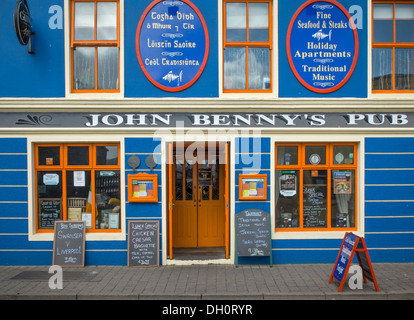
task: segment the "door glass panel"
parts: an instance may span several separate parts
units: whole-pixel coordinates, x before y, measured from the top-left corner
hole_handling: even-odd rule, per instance
[[[182,160],[176,159],[175,172],[175,199],[178,200],[183,200],[183,169]]]
[[[193,167],[192,160],[190,160],[186,159],[185,164],[185,200],[192,200],[193,198]]]
[[[212,200],[219,200],[220,190],[219,185],[220,187],[219,178],[219,173],[220,167],[217,159],[212,165]]]

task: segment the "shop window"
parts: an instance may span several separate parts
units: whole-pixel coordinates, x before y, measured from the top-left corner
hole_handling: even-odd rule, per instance
[[[373,31],[372,66],[372,88],[374,93],[402,92],[414,92],[414,34],[412,31],[414,28],[414,1],[377,1],[373,3]]]
[[[268,0],[227,0],[223,2],[224,4],[224,70],[224,92],[271,92],[272,88],[271,80],[272,76],[271,68],[272,62],[271,56],[272,50],[272,2]]]
[[[275,179],[276,199],[275,217],[277,231],[313,231],[356,230],[357,210],[357,184],[356,143],[320,143],[316,144],[306,143],[298,143],[296,144],[276,144]]]
[[[71,5],[71,32],[72,92],[119,92],[119,58],[120,54],[119,39],[119,1],[97,0],[93,1],[89,0],[72,0]]]
[[[36,189],[36,224],[38,232],[51,232],[54,228],[54,221],[59,220],[85,221],[88,232],[120,232],[121,211],[120,206],[120,181],[119,144],[99,144],[45,144],[35,146],[35,166],[36,172],[35,177]]]

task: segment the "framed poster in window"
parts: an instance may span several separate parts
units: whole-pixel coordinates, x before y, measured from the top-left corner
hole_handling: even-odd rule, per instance
[[[239,200],[267,200],[267,174],[262,174],[251,173],[249,174],[239,174]]]
[[[133,175],[128,175],[128,202],[158,202],[158,176],[155,174],[138,173]]]

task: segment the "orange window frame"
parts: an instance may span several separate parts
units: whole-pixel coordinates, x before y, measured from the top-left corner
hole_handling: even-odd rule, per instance
[[[245,63],[246,77],[246,89],[224,89],[224,58],[223,61],[223,93],[254,93],[273,92],[273,75],[273,63],[272,54],[273,50],[272,45],[273,33],[272,0],[224,0],[223,3],[223,58],[225,49],[229,47],[244,47],[246,50],[246,59]],[[255,89],[248,89],[249,79],[249,68],[248,64],[249,58],[248,53],[250,48],[256,47],[269,48],[270,52],[270,88],[261,90]],[[246,29],[247,41],[237,42],[232,42],[226,41],[226,29],[227,24],[226,17],[226,8],[228,3],[246,3]],[[266,42],[257,42],[249,41],[249,3],[268,3],[269,7],[269,15],[268,19],[269,27],[269,40]]]
[[[358,227],[358,182],[357,143],[336,142],[332,143],[276,143],[275,148],[275,171],[282,171],[288,170],[295,171],[299,171],[299,184],[298,188],[299,192],[299,227],[282,228],[275,225],[274,229],[278,232],[297,232],[320,231],[356,231]],[[327,196],[326,200],[327,214],[327,227],[315,228],[305,228],[303,225],[304,220],[303,211],[303,189],[304,185],[303,172],[309,170],[327,170]],[[332,187],[332,170],[354,170],[354,195],[355,225],[352,227],[332,227],[331,207]],[[297,146],[298,150],[298,163],[290,165],[277,165],[277,148],[280,146]],[[326,164],[320,164],[316,165],[306,164],[305,153],[306,146],[326,146]],[[335,164],[333,152],[335,146],[353,146],[353,164]],[[276,188],[275,192],[279,192],[278,187],[278,182],[275,183]],[[277,210],[277,205],[275,202],[275,210]],[[275,211],[275,216],[279,213]]]
[[[392,90],[376,90],[372,89],[372,93],[414,93],[414,90],[395,90],[395,49],[402,48],[410,48],[414,49],[414,43],[402,43],[396,42],[396,22],[395,9],[397,4],[414,4],[414,1],[372,1],[372,24],[371,33],[372,45],[372,49],[377,48],[387,48],[392,49]],[[377,43],[374,42],[374,6],[377,4],[386,4],[393,5],[393,42]]]
[[[93,143],[89,144],[81,143],[62,143],[60,144],[53,143],[49,144],[36,144],[34,149],[35,159],[35,193],[36,233],[53,233],[54,229],[43,229],[39,227],[38,184],[38,171],[61,171],[62,179],[62,196],[61,200],[62,204],[61,209],[62,210],[61,214],[62,220],[67,221],[68,215],[67,200],[68,200],[66,187],[67,185],[67,171],[86,170],[90,171],[91,175],[92,205],[91,211],[92,215],[92,227],[87,229],[86,232],[113,233],[121,232],[121,228],[117,229],[98,229],[94,223],[96,216],[95,199],[96,193],[95,176],[95,172],[98,171],[115,170],[120,171],[120,144],[116,143]],[[118,163],[115,165],[97,165],[96,149],[100,146],[116,146],[118,149]],[[68,165],[67,154],[68,156],[67,147],[77,147],[80,146],[89,146],[89,165]],[[39,165],[39,147],[60,147],[60,165]],[[119,185],[121,195],[121,182]]]
[[[120,0],[71,0],[70,21],[71,25],[70,27],[71,33],[70,38],[71,54],[70,52],[71,60],[71,92],[76,93],[120,93],[120,87],[120,48]],[[91,90],[79,89],[74,89],[74,51],[78,47],[91,47],[95,48],[95,89]],[[118,85],[118,89],[98,89],[98,47],[118,47],[118,77],[119,81]],[[96,40],[97,36],[97,4],[100,2],[117,2],[117,40]],[[94,17],[94,40],[75,40],[75,4],[80,2],[92,2],[95,4]]]

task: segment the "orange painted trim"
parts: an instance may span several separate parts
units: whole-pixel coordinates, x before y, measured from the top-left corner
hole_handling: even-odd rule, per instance
[[[268,188],[267,179],[267,174],[247,173],[249,174],[239,174],[239,200],[267,200],[267,186]],[[263,195],[261,196],[244,196],[243,193],[243,180],[247,180],[248,179],[263,179]]]
[[[299,227],[291,228],[279,228],[275,226],[274,230],[278,232],[297,232],[320,231],[358,231],[358,147],[358,143],[348,142],[334,142],[330,143],[275,143],[275,170],[280,171],[286,170],[299,171]],[[327,211],[327,227],[319,228],[305,228],[303,225],[303,195],[304,179],[303,177],[304,171],[313,170],[327,170],[327,182],[326,186],[327,190],[327,197],[326,201]],[[333,191],[332,190],[332,171],[337,171],[340,170],[346,170],[353,171],[354,175],[353,187],[354,189],[354,199],[355,223],[354,227],[345,228],[332,226],[332,220],[331,199]],[[326,165],[306,165],[305,152],[305,146],[326,145]],[[298,146],[298,165],[277,165],[277,146]],[[333,146],[353,146],[354,162],[353,164],[333,164]],[[279,214],[275,211],[275,215]]]
[[[128,202],[131,203],[143,202],[147,203],[152,202],[158,202],[158,174],[136,173],[138,174],[128,174]],[[134,196],[134,184],[138,184],[141,181],[148,181],[152,182],[152,186],[153,190],[152,195],[148,196]]]
[[[71,0],[70,11],[70,42],[71,50],[70,54],[71,74],[71,83],[70,85],[72,93],[119,93],[121,85],[120,70],[121,65],[120,44],[120,0]],[[88,89],[84,90],[74,89],[74,51],[78,47],[95,47],[95,89]],[[97,51],[98,47],[116,47],[119,49],[118,56],[118,89],[98,89],[98,55]],[[117,2],[117,40],[97,40],[97,4],[101,2]],[[94,2],[94,40],[75,40],[74,37],[75,29],[74,31],[75,23],[75,2]]]
[[[222,77],[223,87],[223,93],[269,93],[273,92],[273,23],[273,13],[272,0],[224,0],[223,3],[223,58],[225,49],[229,47],[246,47],[246,89],[224,89],[224,79],[225,75],[224,70],[225,66],[223,60],[223,73]],[[248,51],[249,47],[258,47],[269,48],[270,52],[270,89],[248,89],[249,82],[248,81],[249,70],[248,65]],[[246,33],[247,41],[237,42],[230,42],[226,41],[226,24],[226,3],[246,3]],[[268,19],[269,29],[269,41],[261,42],[255,42],[249,41],[249,3],[268,3],[269,7],[269,15]]]
[[[89,171],[91,175],[92,205],[91,213],[92,215],[92,228],[86,229],[86,232],[91,233],[95,232],[102,233],[119,233],[122,229],[100,229],[96,228],[95,220],[96,220],[95,200],[96,194],[95,175],[97,171],[115,170],[120,171],[120,144],[114,143],[93,143],[89,144],[81,143],[62,143],[58,144],[54,143],[49,144],[43,143],[34,145],[35,163],[35,207],[36,233],[53,233],[54,229],[41,229],[39,225],[39,212],[38,185],[38,172],[41,171],[51,171],[49,172],[60,171],[62,178],[62,196],[61,200],[62,204],[62,209],[61,216],[63,220],[67,220],[67,171],[74,171],[76,170]],[[96,146],[118,146],[118,165],[96,165]],[[67,148],[73,146],[89,146],[89,165],[85,165],[81,166],[77,165],[67,165]],[[39,147],[60,147],[60,165],[39,165]],[[119,189],[123,186],[119,185]]]

